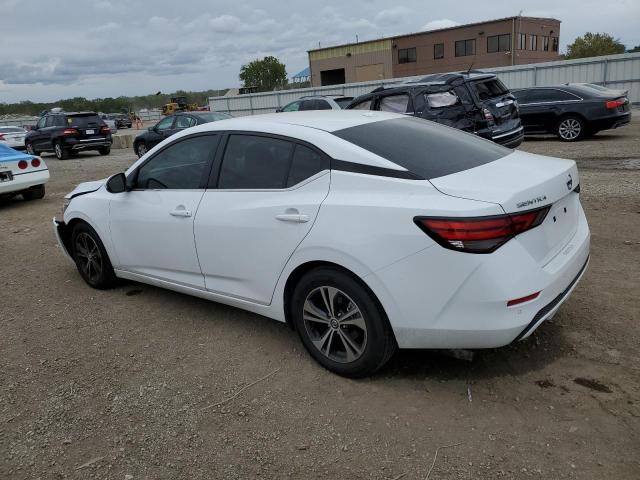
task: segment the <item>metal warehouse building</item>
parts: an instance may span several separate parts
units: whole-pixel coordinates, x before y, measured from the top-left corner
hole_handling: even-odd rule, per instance
[[[517,16],[453,27],[313,50],[308,51],[313,87],[368,81],[477,68],[488,68],[560,60],[558,51],[560,30],[560,21],[555,19]]]

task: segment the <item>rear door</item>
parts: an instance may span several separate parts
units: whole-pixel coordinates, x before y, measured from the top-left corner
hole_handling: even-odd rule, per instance
[[[321,203],[328,193],[330,180],[328,157],[311,147],[286,138],[252,133],[233,133],[227,136],[226,148],[220,153],[210,181],[210,185],[203,197],[196,217],[194,229],[198,254],[207,289],[214,292],[263,304],[269,304],[279,276],[289,258],[312,227]]]

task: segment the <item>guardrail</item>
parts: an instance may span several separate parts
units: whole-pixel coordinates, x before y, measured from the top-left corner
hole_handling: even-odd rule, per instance
[[[640,103],[640,53],[623,54],[572,60],[565,60],[533,64],[482,69],[486,72],[495,73],[510,88],[551,85],[572,82],[594,83],[616,89],[629,91],[628,98],[633,103]],[[377,87],[397,84],[423,77],[421,76],[387,79],[377,81],[280,91],[249,94],[224,97],[209,97],[210,110],[229,113],[235,116],[240,116],[274,112],[278,108],[303,96],[314,95],[335,95],[358,96],[369,92]]]

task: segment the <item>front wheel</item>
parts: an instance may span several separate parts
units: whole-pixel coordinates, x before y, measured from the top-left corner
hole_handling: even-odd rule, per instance
[[[585,135],[585,126],[584,122],[581,118],[574,116],[568,116],[561,119],[558,123],[556,132],[559,138],[563,141],[571,142],[580,140]]]
[[[106,289],[111,288],[116,285],[117,281],[113,268],[103,244],[98,235],[92,227],[87,224],[82,222],[77,224],[72,231],[72,250],[75,263],[80,274],[87,284],[96,289]]]
[[[344,376],[355,378],[371,375],[385,364],[393,354],[397,347],[394,337],[385,314],[370,290],[346,272],[332,267],[322,267],[311,271],[302,278],[294,290],[291,302],[291,313],[297,331],[305,347],[314,359],[327,369]]]
[[[26,149],[28,154],[36,156],[39,156],[40,154],[33,146],[31,142],[27,142],[29,143],[26,143]]]
[[[58,160],[64,160],[68,158],[69,157],[69,153],[68,149],[64,148],[61,142],[57,141],[54,146],[54,151],[55,155]]]
[[[101,155],[106,156],[104,155],[109,155],[110,153],[111,148],[109,147],[100,147],[98,150],[100,154]]]
[[[137,155],[139,158],[145,155],[148,151],[147,146],[145,142],[138,142],[135,147],[135,151]]]

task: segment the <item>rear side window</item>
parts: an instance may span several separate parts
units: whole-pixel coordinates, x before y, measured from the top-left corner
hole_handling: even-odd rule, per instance
[[[409,96],[405,94],[399,95],[394,95],[382,97],[380,100],[380,110],[389,112],[398,113],[407,113],[409,110]]]
[[[458,96],[452,91],[447,91],[443,92],[439,92],[425,95],[430,108],[439,108],[451,106],[456,105],[459,101]]]
[[[312,149],[302,145],[296,145],[291,168],[288,176],[287,187],[293,186],[318,173],[329,168],[329,160],[325,157]]]
[[[317,110],[331,110],[331,106],[327,101],[318,99],[320,100],[315,100],[315,105],[314,109]]]
[[[250,135],[230,135],[223,159],[217,188],[224,189],[279,189],[286,187],[294,144],[284,140],[274,138]]]
[[[471,134],[413,117],[408,117],[365,124],[333,132],[337,136],[386,159],[406,169],[410,172],[424,179],[431,179],[470,169],[496,160],[510,154],[511,150]]]
[[[188,128],[193,126],[197,123],[195,119],[191,117],[185,116],[177,116],[175,122],[176,122],[175,127],[177,129],[183,129]]]

